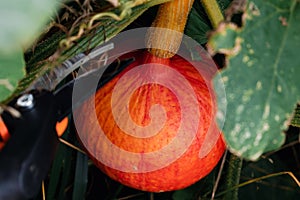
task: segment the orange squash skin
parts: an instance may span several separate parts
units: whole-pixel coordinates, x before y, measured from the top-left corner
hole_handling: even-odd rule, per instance
[[[91,107],[91,102],[87,101],[75,112],[80,113],[86,113],[91,112],[90,107],[94,108],[97,115],[97,121],[88,117],[90,115],[78,115],[83,124],[82,129],[77,131],[83,132],[89,130],[86,134],[78,136],[82,142],[95,165],[111,178],[125,185],[141,190],[153,192],[159,192],[176,190],[184,188],[194,183],[204,177],[215,167],[225,151],[225,145],[220,131],[214,121],[216,110],[214,94],[210,92],[207,84],[204,79],[210,80],[212,75],[206,75],[205,71],[200,75],[198,71],[182,58],[176,55],[169,59],[164,59],[155,57],[146,51],[139,50],[122,56],[122,58],[134,56],[136,60],[128,67],[111,81],[95,93],[95,105]],[[162,129],[150,137],[142,138],[135,137],[124,132],[116,123],[111,108],[112,91],[120,78],[130,70],[144,63],[157,63],[166,65],[176,70],[186,78],[192,87],[196,95],[199,107],[200,118],[195,122],[194,116],[190,116],[191,123],[198,123],[198,130],[194,138],[189,146],[186,150],[178,159],[162,168],[153,171],[145,172],[126,172],[118,170],[104,164],[96,158],[98,154],[104,156],[111,150],[103,145],[95,127],[100,126],[108,139],[115,145],[126,151],[138,153],[142,155],[149,152],[158,151],[166,145],[170,144],[176,135],[180,124],[182,110],[176,97],[170,89],[158,84],[146,84],[140,87],[131,94],[128,110],[132,121],[140,126],[146,126],[151,123],[151,117],[150,110],[153,105],[159,104],[164,108],[166,115],[166,120]],[[210,126],[220,134],[216,142],[207,155],[201,158],[199,156],[199,151],[203,144],[203,142]],[[161,159],[169,155],[163,155],[150,162],[143,161],[143,155],[138,162],[139,166],[132,167],[139,169],[157,162]],[[177,77],[172,77],[162,71],[156,72],[146,70],[144,73],[150,76],[160,76],[166,79]],[[119,163],[121,155],[117,155],[106,158],[112,163]],[[132,80],[128,80],[126,84],[133,84],[135,81],[133,76]]]

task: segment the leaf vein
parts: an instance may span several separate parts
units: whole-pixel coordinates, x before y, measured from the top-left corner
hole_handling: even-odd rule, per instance
[[[262,117],[262,119],[264,119],[263,117],[265,116],[265,112],[270,105],[271,99],[271,97],[274,91],[275,85],[275,81],[281,79],[281,77],[279,77],[278,70],[281,57],[282,53],[283,53],[288,36],[290,26],[287,26],[286,30],[285,30],[280,44],[279,47],[273,67],[274,71],[272,78],[271,84],[270,85],[270,89],[268,92],[266,100],[264,104],[264,111]],[[261,120],[260,119],[259,126],[257,127],[263,128],[263,124],[265,123],[265,120]],[[290,12],[289,18],[289,22],[290,22],[292,18],[292,14]]]

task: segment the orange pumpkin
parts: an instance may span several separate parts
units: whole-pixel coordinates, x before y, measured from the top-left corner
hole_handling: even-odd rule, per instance
[[[79,138],[94,162],[102,171],[113,179],[125,185],[144,191],[158,192],[182,189],[196,182],[208,174],[217,164],[224,152],[225,146],[221,133],[215,122],[216,105],[214,95],[211,89],[210,81],[213,74],[208,72],[209,67],[205,61],[191,63],[177,55],[167,59],[156,57],[146,51],[140,50],[122,56],[122,58],[134,56],[136,60],[122,72],[97,92],[94,98],[84,103],[75,113],[77,120],[81,125],[78,131]],[[200,73],[192,64],[206,68]],[[202,148],[206,149],[206,154],[200,153]],[[207,137],[213,136],[211,140],[207,139]]]

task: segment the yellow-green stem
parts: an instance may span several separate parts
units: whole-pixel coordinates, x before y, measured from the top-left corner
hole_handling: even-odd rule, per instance
[[[219,23],[223,21],[224,19],[224,17],[216,0],[201,0],[202,5],[204,8],[207,14],[214,29],[218,27]]]

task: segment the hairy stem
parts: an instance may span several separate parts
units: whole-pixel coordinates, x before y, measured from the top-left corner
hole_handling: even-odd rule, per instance
[[[237,185],[238,185],[240,180],[240,176],[242,165],[242,159],[232,154],[230,156],[229,163],[229,167],[226,174],[226,188],[229,189],[233,188]],[[225,194],[224,196],[224,200],[238,200],[238,188],[236,188],[231,191]]]

